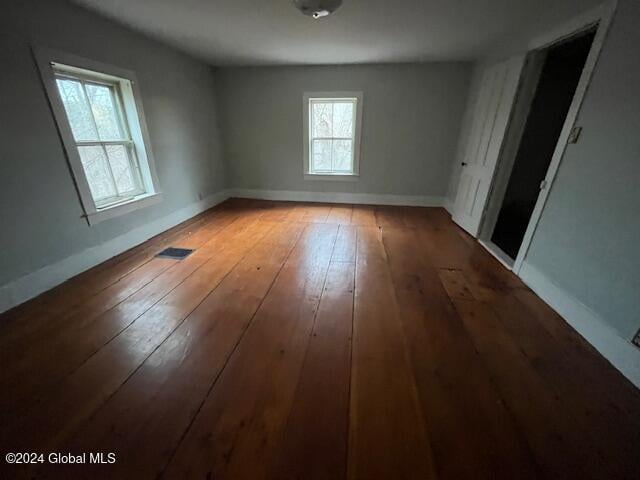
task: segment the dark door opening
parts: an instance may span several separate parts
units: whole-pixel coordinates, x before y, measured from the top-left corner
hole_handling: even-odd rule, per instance
[[[526,231],[540,191],[540,184],[544,180],[591,47],[596,32],[594,28],[559,44],[553,45],[547,49],[538,84],[524,128],[503,201],[491,239],[492,242],[513,259],[516,258]]]

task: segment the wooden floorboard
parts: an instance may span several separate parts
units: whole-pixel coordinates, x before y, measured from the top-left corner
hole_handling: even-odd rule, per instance
[[[168,478],[219,478],[248,479],[265,478],[269,467],[276,455],[278,443],[284,429],[318,307],[338,229],[336,225],[310,224],[306,228],[299,243],[289,257],[236,350],[203,405],[171,461],[165,473]]]
[[[69,317],[62,317],[59,322],[51,319],[51,328],[41,328],[42,332],[34,330],[32,335],[22,335],[21,340],[4,351],[12,360],[0,373],[0,390],[12,388],[12,398],[0,400],[0,406],[3,412],[11,414],[16,403],[24,406],[25,401],[36,394],[38,390],[57,381],[109,341],[209,260],[229,237],[224,230],[230,223],[215,224],[218,228],[207,228],[208,239],[179,243],[199,250],[180,263],[160,258],[147,263],[157,262],[168,267],[146,284],[137,283],[141,288],[126,297],[132,290],[126,282],[115,284],[93,299],[108,298],[109,302],[87,302],[90,308],[80,309]],[[34,364],[40,365],[37,370],[32,369]],[[11,400],[12,405],[4,400]],[[131,277],[138,276],[132,272]]]
[[[218,223],[221,215],[228,219],[229,213],[212,212],[206,217],[168,236],[161,236],[135,249],[135,253],[128,252],[109,261],[109,268],[97,267],[72,279],[55,289],[54,295],[47,292],[33,301],[35,306],[29,313],[5,326],[8,331],[0,339],[0,346],[5,352],[9,341],[16,338],[29,345],[31,340],[25,332],[30,331],[41,335],[44,329],[52,330],[56,321],[65,321],[71,315],[83,315],[103,299],[107,302],[112,302],[127,295],[146,280],[154,278],[154,269],[171,266],[171,262],[162,261],[152,258],[155,254],[170,244],[187,248],[196,247],[209,238],[209,230]],[[19,309],[28,309],[31,301]],[[153,270],[150,275],[147,270]]]
[[[425,423],[418,399],[414,375],[409,364],[399,311],[379,229],[375,227],[363,227],[358,230],[354,315],[348,479],[425,478],[435,478],[431,451]]]
[[[52,448],[66,438],[69,433],[79,426],[110,396],[115,392],[140,365],[173,331],[186,317],[220,282],[256,242],[262,236],[274,225],[257,224],[252,229],[245,228],[233,238],[233,242],[228,240],[223,253],[217,261],[211,261],[197,270],[168,295],[141,316],[112,341],[108,343],[63,380],[24,405],[10,417],[5,419],[0,441],[3,445],[12,443],[18,449],[33,448],[40,450]]]
[[[499,393],[455,310],[435,270],[429,264],[428,254],[414,231],[393,229],[383,233],[383,239],[401,311],[400,317],[405,329],[409,353],[430,438],[437,471],[442,478],[470,478],[483,479],[538,478],[538,471],[528,446],[509,410],[503,404]],[[455,291],[456,296],[465,297],[466,290]]]
[[[592,443],[573,414],[545,383],[532,367],[531,363],[523,354],[519,347],[502,328],[495,312],[485,303],[477,301],[454,300],[457,309],[473,339],[483,361],[487,364],[505,404],[522,427],[531,448],[546,477],[573,478],[611,478],[604,472],[611,471],[610,467]]]
[[[123,455],[141,445],[146,447],[128,463],[116,465],[112,471],[94,467],[90,473],[93,478],[107,478],[133,476],[140,478],[152,478],[161,473],[169,459],[167,453],[176,447],[240,339],[299,237],[302,230],[302,224],[282,224],[274,227],[201,304],[191,313],[174,333],[150,356],[127,382],[108,400],[85,426],[73,435],[65,448],[71,451],[84,448],[93,451],[102,451],[111,447],[110,442],[114,434],[120,439],[117,454]],[[74,471],[70,467],[66,473]]]
[[[0,329],[10,326],[13,331],[16,327],[6,320],[13,319],[19,319],[20,323],[31,324],[30,319],[39,318],[44,314],[61,313],[73,306],[81,303],[150,260],[155,254],[171,244],[179,244],[190,236],[212,217],[220,215],[222,211],[210,210],[178,225],[158,235],[138,246],[83,273],[44,293],[33,300],[17,307],[10,312],[3,314],[5,319],[0,326]]]
[[[351,223],[353,208],[351,205],[335,205],[330,207],[330,210],[326,220],[327,223],[336,223],[344,225],[350,225]]]
[[[0,316],[0,444],[2,452],[115,452],[116,464],[0,464],[0,478],[107,478],[312,479],[620,479],[640,479],[640,393],[552,310],[437,208],[324,204],[232,199],[86,272]],[[169,245],[196,249],[183,262],[156,258],[155,254]]]
[[[268,474],[269,479],[316,479],[343,478],[346,471],[351,355],[351,346],[355,264],[355,248],[344,240],[342,243],[336,242],[311,336],[284,432]],[[347,239],[355,247],[356,236],[352,235]]]

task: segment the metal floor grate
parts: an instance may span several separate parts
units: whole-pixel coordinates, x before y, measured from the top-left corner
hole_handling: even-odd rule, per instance
[[[156,257],[173,259],[177,260],[181,260],[185,258],[191,254],[195,250],[191,249],[177,248],[173,247],[169,247],[157,254]]]

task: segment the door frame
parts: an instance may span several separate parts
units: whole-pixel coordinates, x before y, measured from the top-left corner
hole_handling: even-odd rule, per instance
[[[490,240],[495,226],[495,221],[490,228],[485,228],[486,220],[497,216],[504,200],[491,202],[496,189],[492,188],[487,201],[487,210],[483,216],[478,240],[489,252],[508,268],[518,275],[521,270],[546,203],[550,191],[567,148],[569,137],[574,127],[613,18],[617,7],[617,0],[610,0],[578,16],[563,25],[532,40],[527,47],[527,60],[534,57],[553,45],[568,39],[595,26],[597,30],[582,73],[577,86],[543,183],[516,258],[512,260],[496,245]],[[510,155],[514,158],[500,158],[494,174],[494,183],[502,177],[502,181],[508,182],[511,170],[524,125],[511,128],[513,122],[518,120],[511,117],[504,143],[516,141],[516,149],[503,149],[501,156]],[[518,95],[516,102],[524,100]],[[529,104],[525,108],[528,115]]]

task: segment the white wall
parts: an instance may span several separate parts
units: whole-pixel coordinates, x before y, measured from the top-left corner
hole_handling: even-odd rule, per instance
[[[128,238],[138,240],[198,209],[199,202],[225,186],[225,179],[216,116],[214,75],[210,67],[172,49],[134,33],[103,18],[61,0],[16,0],[0,14],[0,63],[3,67],[0,77],[0,223],[0,311],[21,298],[38,279],[23,276],[91,249],[95,260],[100,260],[100,246],[110,242],[109,256],[115,254],[114,244],[126,249]],[[53,48],[132,70],[137,74],[161,187],[164,196],[163,203],[91,226],[82,217],[82,209],[38,72],[30,50],[32,44]],[[86,259],[84,264],[51,273],[41,288],[47,288],[78,268],[87,268]],[[17,294],[14,283],[20,278],[25,279]],[[126,237],[133,228],[137,228],[138,236]]]
[[[415,196],[442,199],[446,194],[452,159],[454,154],[472,66],[466,63],[428,63],[424,64],[297,67],[225,68],[218,70],[226,156],[230,172],[230,185],[235,188],[286,191],[339,192]],[[304,91],[350,91],[364,91],[360,179],[356,182],[304,180],[303,173],[302,97]]]

